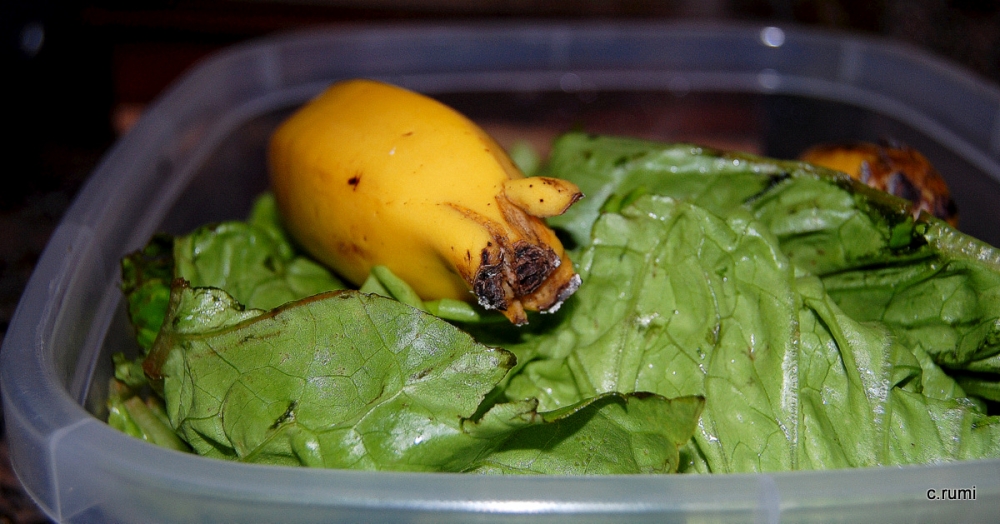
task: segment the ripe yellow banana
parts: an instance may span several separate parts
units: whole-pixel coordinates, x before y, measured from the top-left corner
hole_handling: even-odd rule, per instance
[[[478,126],[454,110],[430,98],[393,86],[364,79],[338,82],[291,116],[273,135],[269,153],[272,188],[287,228],[308,252],[357,285],[365,279],[373,265],[385,265],[414,288],[424,300],[447,298],[477,301],[486,308],[499,310],[516,325],[527,322],[525,310],[554,311],[581,283],[557,236],[539,218],[561,214],[583,195],[574,184],[558,179],[523,176],[499,145]]]

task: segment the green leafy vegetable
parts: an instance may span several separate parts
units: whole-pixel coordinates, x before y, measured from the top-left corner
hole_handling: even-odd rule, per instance
[[[165,315],[170,293],[170,283],[173,278],[174,265],[173,256],[173,238],[166,235],[155,235],[143,249],[128,255],[122,259],[122,290],[126,297],[130,321],[136,332],[136,339],[142,350],[148,350],[152,345]]]
[[[482,345],[450,324],[391,299],[348,291],[317,295],[270,311],[246,310],[220,289],[179,286],[174,289],[166,324],[148,359],[147,372],[161,381],[171,423],[200,455],[262,463],[364,469],[455,471],[486,467],[483,458],[509,440],[547,440],[566,425],[589,427],[634,458],[621,465],[622,457],[597,457],[577,466],[580,456],[566,447],[536,451],[539,472],[609,471],[627,473],[676,469],[677,447],[691,436],[700,406],[698,398],[680,402],[680,409],[664,399],[624,401],[635,417],[626,417],[609,406],[594,414],[584,407],[567,412],[537,414],[534,401],[495,405],[479,419],[472,419],[483,400],[515,363],[511,353]],[[604,398],[584,401],[585,406],[608,404]]]
[[[853,268],[824,276],[825,286],[838,303],[855,318],[885,323],[906,346],[920,348],[947,368],[1000,374],[1000,267],[994,250],[971,238],[962,238],[954,245],[944,245],[936,241],[942,235],[955,235],[940,222],[927,223],[927,245],[910,256],[891,259],[879,267]]]
[[[280,226],[273,196],[266,194],[255,203],[253,212],[247,222],[234,221],[202,227],[188,235],[176,238],[174,242],[175,277],[187,280],[192,286],[225,288],[239,303],[251,308],[270,309],[285,303],[326,291],[347,288],[342,282],[322,266],[297,252]]]
[[[109,397],[107,401],[107,406],[109,411],[108,420],[109,425],[121,431],[159,446],[182,451],[190,451],[186,443],[179,438],[170,425],[161,402],[155,397],[142,398],[135,394],[132,388],[112,378],[109,387]]]
[[[518,141],[513,144],[509,152],[511,159],[520,170],[527,176],[533,176],[539,168],[541,163],[541,159],[539,154],[531,144],[525,141]]]
[[[456,469],[477,457],[487,443],[466,436],[461,430],[461,420],[474,414],[482,399],[512,364],[512,357],[503,350],[483,347],[447,323],[386,298],[350,292],[313,297],[267,313],[244,310],[222,291],[209,288],[181,289],[174,293],[167,331],[161,334],[150,358],[164,363],[151,374],[163,376],[163,389],[172,423],[200,454],[269,463],[369,469]],[[208,314],[191,315],[192,310]]]
[[[677,471],[679,463],[679,448],[690,440],[704,403],[702,397],[687,397],[671,399],[649,394],[622,395],[606,394],[542,415],[546,425],[521,429],[505,441],[501,447],[474,467],[471,471],[487,474],[600,474],[667,473]]]
[[[572,393],[570,397],[543,396],[555,406],[543,405],[544,410],[608,391],[650,391],[669,397],[699,395],[707,400],[695,438],[712,471],[741,471],[791,469],[795,467],[796,414],[794,407],[797,384],[795,374],[787,371],[796,364],[798,315],[802,301],[794,291],[794,269],[776,248],[767,230],[745,215],[725,221],[696,206],[661,197],[646,196],[618,214],[604,214],[595,224],[592,246],[581,255],[579,267],[583,281],[572,311],[557,328],[533,340],[539,358],[511,380],[507,395],[534,396],[536,390]],[[558,361],[577,391],[550,388],[551,367]],[[532,368],[538,364],[544,369],[537,374]]]
[[[1000,455],[998,418],[985,415],[981,402],[964,396],[962,382],[988,395],[997,376],[952,379],[939,364],[979,371],[996,361],[996,252],[924,216],[915,222],[905,204],[852,183],[843,176],[799,163],[727,155],[688,146],[651,144],[634,140],[570,135],[558,141],[547,174],[571,179],[591,194],[606,195],[603,215],[595,205],[569,210],[565,228],[575,236],[591,223],[593,231],[578,259],[584,283],[554,326],[515,337],[508,347],[526,362],[511,379],[505,394],[510,398],[538,395],[547,409],[605,391],[649,390],[666,396],[705,395],[705,409],[690,453],[692,470],[721,472],[802,469],[916,463]],[[641,186],[656,196],[632,197]],[[880,273],[913,275],[886,280]],[[917,342],[930,329],[939,334]]]
[[[780,167],[750,162],[738,156],[725,156],[708,149],[686,144],[667,144],[624,138],[569,133],[559,138],[554,145],[548,164],[542,168],[540,175],[569,179],[577,184],[586,197],[572,206],[565,214],[548,219],[551,225],[566,230],[578,246],[589,244],[592,226],[605,202],[622,199],[631,194],[660,194],[695,203],[717,214],[724,214],[763,190],[775,179],[786,175]]]
[[[282,228],[273,196],[266,192],[255,202],[249,220],[202,226],[188,235],[177,237],[161,234],[154,236],[144,248],[122,259],[122,288],[128,302],[129,317],[136,331],[138,344],[146,351],[151,347],[165,315],[170,293],[171,281],[175,278],[184,279],[194,286],[222,287],[248,307],[269,309],[290,301],[326,291],[347,288],[340,280],[320,265],[298,253]]]

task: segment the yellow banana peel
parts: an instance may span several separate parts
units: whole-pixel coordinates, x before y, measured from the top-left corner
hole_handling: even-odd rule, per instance
[[[525,310],[554,312],[581,282],[556,235],[540,218],[561,214],[583,195],[572,182],[542,177],[524,177],[502,148],[477,125],[453,109],[428,97],[395,86],[367,80],[349,80],[333,85],[286,120],[272,136],[269,157],[272,188],[287,229],[308,252],[357,285],[364,281],[373,266],[382,264],[411,285],[424,301],[445,298],[475,301],[487,308],[499,310],[515,325],[527,322]]]

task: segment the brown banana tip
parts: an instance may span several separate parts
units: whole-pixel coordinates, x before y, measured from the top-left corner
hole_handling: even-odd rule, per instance
[[[567,204],[556,216],[564,214],[574,204],[586,196],[583,193],[579,191],[575,193]]]
[[[539,246],[522,241],[517,241],[514,246],[513,279],[511,283],[517,297],[528,295],[539,288],[542,284],[556,269],[561,261],[558,255],[549,246]]]

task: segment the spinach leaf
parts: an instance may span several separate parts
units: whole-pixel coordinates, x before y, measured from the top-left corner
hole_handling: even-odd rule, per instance
[[[746,471],[790,469],[794,466],[796,375],[798,313],[802,302],[794,291],[794,267],[777,250],[770,234],[746,214],[725,221],[699,207],[659,196],[645,196],[618,214],[604,214],[595,224],[592,245],[579,258],[583,281],[565,321],[547,336],[531,340],[539,357],[511,380],[507,396],[535,395],[557,405],[608,391],[649,391],[669,397],[697,395],[707,399],[695,438],[712,471]],[[553,375],[577,387],[573,395],[547,395]]]
[[[108,424],[125,433],[162,447],[183,451],[191,450],[175,433],[169,423],[162,402],[157,397],[151,396],[143,398],[136,394],[132,388],[112,378],[109,384],[109,394],[106,402],[108,410]]]
[[[200,227],[189,235],[177,237],[174,242],[175,277],[186,279],[193,287],[215,287],[224,289],[240,303],[252,308],[271,309],[287,302],[330,290],[345,289],[345,285],[328,270],[311,259],[299,254],[280,225],[273,195],[266,194],[258,199],[248,221],[232,221]]]
[[[558,142],[547,174],[571,179],[593,195],[607,195],[614,204],[573,211],[564,227],[584,248],[575,253],[584,283],[548,332],[527,332],[506,345],[525,361],[509,380],[508,398],[538,396],[546,407],[565,405],[601,392],[645,390],[669,396],[700,393],[707,401],[695,440],[682,450],[689,459],[683,468],[694,471],[754,471],[920,463],[963,458],[1000,456],[996,417],[987,416],[980,401],[967,397],[963,385],[988,398],[999,389],[995,375],[949,375],[939,364],[979,372],[996,369],[996,251],[923,216],[914,220],[906,203],[851,182],[846,176],[799,163],[724,154],[690,146],[649,144],[635,140],[569,135]],[[577,235],[592,223],[593,237],[583,240]],[[632,198],[643,191],[654,196]]]
[[[512,353],[481,345],[451,324],[394,300],[351,291],[321,294],[269,311],[244,309],[226,293],[214,288],[192,288],[179,281],[173,291],[167,321],[147,361],[147,373],[159,380],[171,423],[198,454],[257,463],[363,469],[513,473],[498,467],[522,456],[517,451],[524,443],[545,442],[549,446],[532,452],[533,472],[578,473],[601,471],[627,473],[674,471],[678,465],[677,447],[691,438],[701,406],[701,399],[667,400],[657,396],[638,397],[615,395],[583,400],[579,406],[553,413],[539,413],[534,400],[491,405],[477,418],[482,402],[515,363]],[[623,454],[598,455],[580,463],[580,446],[594,446],[594,439],[603,439]],[[568,427],[588,438],[573,445],[557,445],[553,440]],[[503,445],[503,451],[497,456],[490,455]]]
[[[514,362],[506,350],[483,347],[449,324],[390,299],[353,292],[336,292],[319,295],[266,312],[243,309],[220,289],[178,286],[173,293],[170,313],[149,359],[149,374],[160,377],[171,422],[199,454],[257,462],[365,469],[460,470],[491,444],[462,432],[461,421],[475,413],[481,401]]]
[[[686,397],[671,399],[649,394],[624,395],[612,393],[590,398],[571,406],[540,415],[545,423],[518,430],[495,451],[476,464],[470,471],[485,474],[604,474],[667,473],[677,471],[680,459],[679,448],[691,439],[704,403],[701,397]]]
[[[282,227],[273,194],[265,193],[257,199],[247,221],[232,221],[202,226],[189,234],[175,237],[164,234],[155,235],[144,248],[128,255],[122,259],[122,288],[128,303],[128,313],[140,347],[146,351],[151,347],[166,313],[172,279],[180,278],[197,287],[216,287],[225,289],[241,303],[254,308],[270,309],[286,302],[330,290],[345,289],[345,285],[327,269],[299,253]]]
[[[906,201],[871,188],[840,173],[803,163],[721,152],[682,144],[660,144],[625,138],[593,136],[573,133],[557,140],[548,169],[551,176],[563,176],[579,184],[593,196],[611,195],[623,198],[639,189],[688,201],[721,216],[747,209],[775,235],[782,251],[798,268],[821,277],[829,294],[854,320],[883,322],[910,349],[927,353],[936,363],[955,371],[989,374],[975,378],[976,383],[1000,382],[1000,251],[955,230],[943,222],[926,214],[914,218],[912,206]],[[599,205],[593,200],[575,205],[560,219],[582,246],[590,241],[582,236],[597,218]],[[995,388],[976,387],[983,394]]]
[[[591,228],[608,198],[621,198],[638,189],[654,194],[666,195],[696,203],[718,214],[723,214],[766,188],[773,178],[786,176],[783,166],[759,162],[752,164],[737,155],[726,155],[708,148],[687,144],[668,144],[627,138],[569,133],[557,138],[548,162],[542,169],[542,175],[568,179],[576,183],[587,197],[574,205],[563,215],[547,219],[552,226],[565,230],[576,245],[589,244]]]
[[[122,290],[126,298],[129,320],[135,331],[136,340],[143,351],[147,351],[152,345],[163,321],[169,300],[170,283],[173,278],[174,265],[173,254],[173,238],[167,235],[155,235],[145,247],[126,256],[121,260],[122,278]]]

